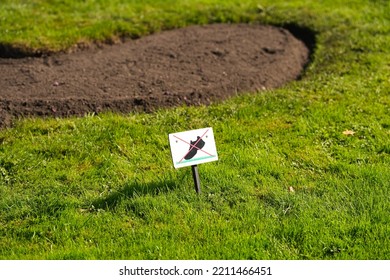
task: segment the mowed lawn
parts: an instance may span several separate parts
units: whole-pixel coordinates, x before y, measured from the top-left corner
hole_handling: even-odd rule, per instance
[[[280,89],[254,93],[243,93],[229,100],[208,106],[165,109],[149,114],[135,113],[124,115],[108,113],[68,119],[20,119],[11,127],[0,131],[0,259],[390,259],[390,2],[377,0],[333,1],[274,0],[256,1],[217,0],[159,1],[86,1],[64,0],[41,1],[1,0],[0,5],[0,49],[29,53],[57,51],[70,48],[78,43],[87,44],[97,41],[115,42],[124,36],[134,38],[162,30],[190,25],[220,22],[244,22],[299,26],[311,29],[316,39],[312,60],[299,81],[292,82]],[[196,195],[190,168],[173,169],[168,142],[168,133],[213,126],[219,160],[199,166],[202,194]]]

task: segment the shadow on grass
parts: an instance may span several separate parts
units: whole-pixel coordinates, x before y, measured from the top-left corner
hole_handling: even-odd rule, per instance
[[[297,81],[301,79],[304,72],[307,68],[313,61],[314,59],[314,55],[317,43],[316,37],[318,33],[311,29],[305,26],[303,26],[293,23],[286,23],[288,24],[283,24],[278,26],[286,29],[298,39],[302,41],[306,46],[309,50],[309,59],[304,68],[301,74],[297,79]]]
[[[118,204],[122,201],[128,199],[132,199],[147,195],[152,196],[156,196],[160,194],[167,193],[177,188],[178,187],[177,182],[171,181],[162,181],[158,182],[144,183],[138,182],[134,182],[125,184],[120,190],[111,192],[107,196],[96,199],[92,203],[93,208],[95,209],[114,210]]]

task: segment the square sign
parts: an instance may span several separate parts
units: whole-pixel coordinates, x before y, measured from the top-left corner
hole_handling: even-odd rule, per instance
[[[174,167],[177,168],[185,167],[218,160],[218,158],[212,127],[200,129],[169,134],[169,140]]]

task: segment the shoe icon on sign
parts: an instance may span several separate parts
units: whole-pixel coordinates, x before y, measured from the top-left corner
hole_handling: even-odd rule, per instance
[[[197,153],[197,151],[203,148],[205,144],[205,142],[198,136],[197,135],[197,140],[193,141],[190,141],[190,146],[189,151],[185,157],[183,158],[186,160],[192,159]]]

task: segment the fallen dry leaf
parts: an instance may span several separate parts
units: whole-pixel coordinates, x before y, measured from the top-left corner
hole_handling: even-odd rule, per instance
[[[343,131],[343,134],[349,136],[351,136],[355,134],[355,132],[351,130],[347,130]]]

